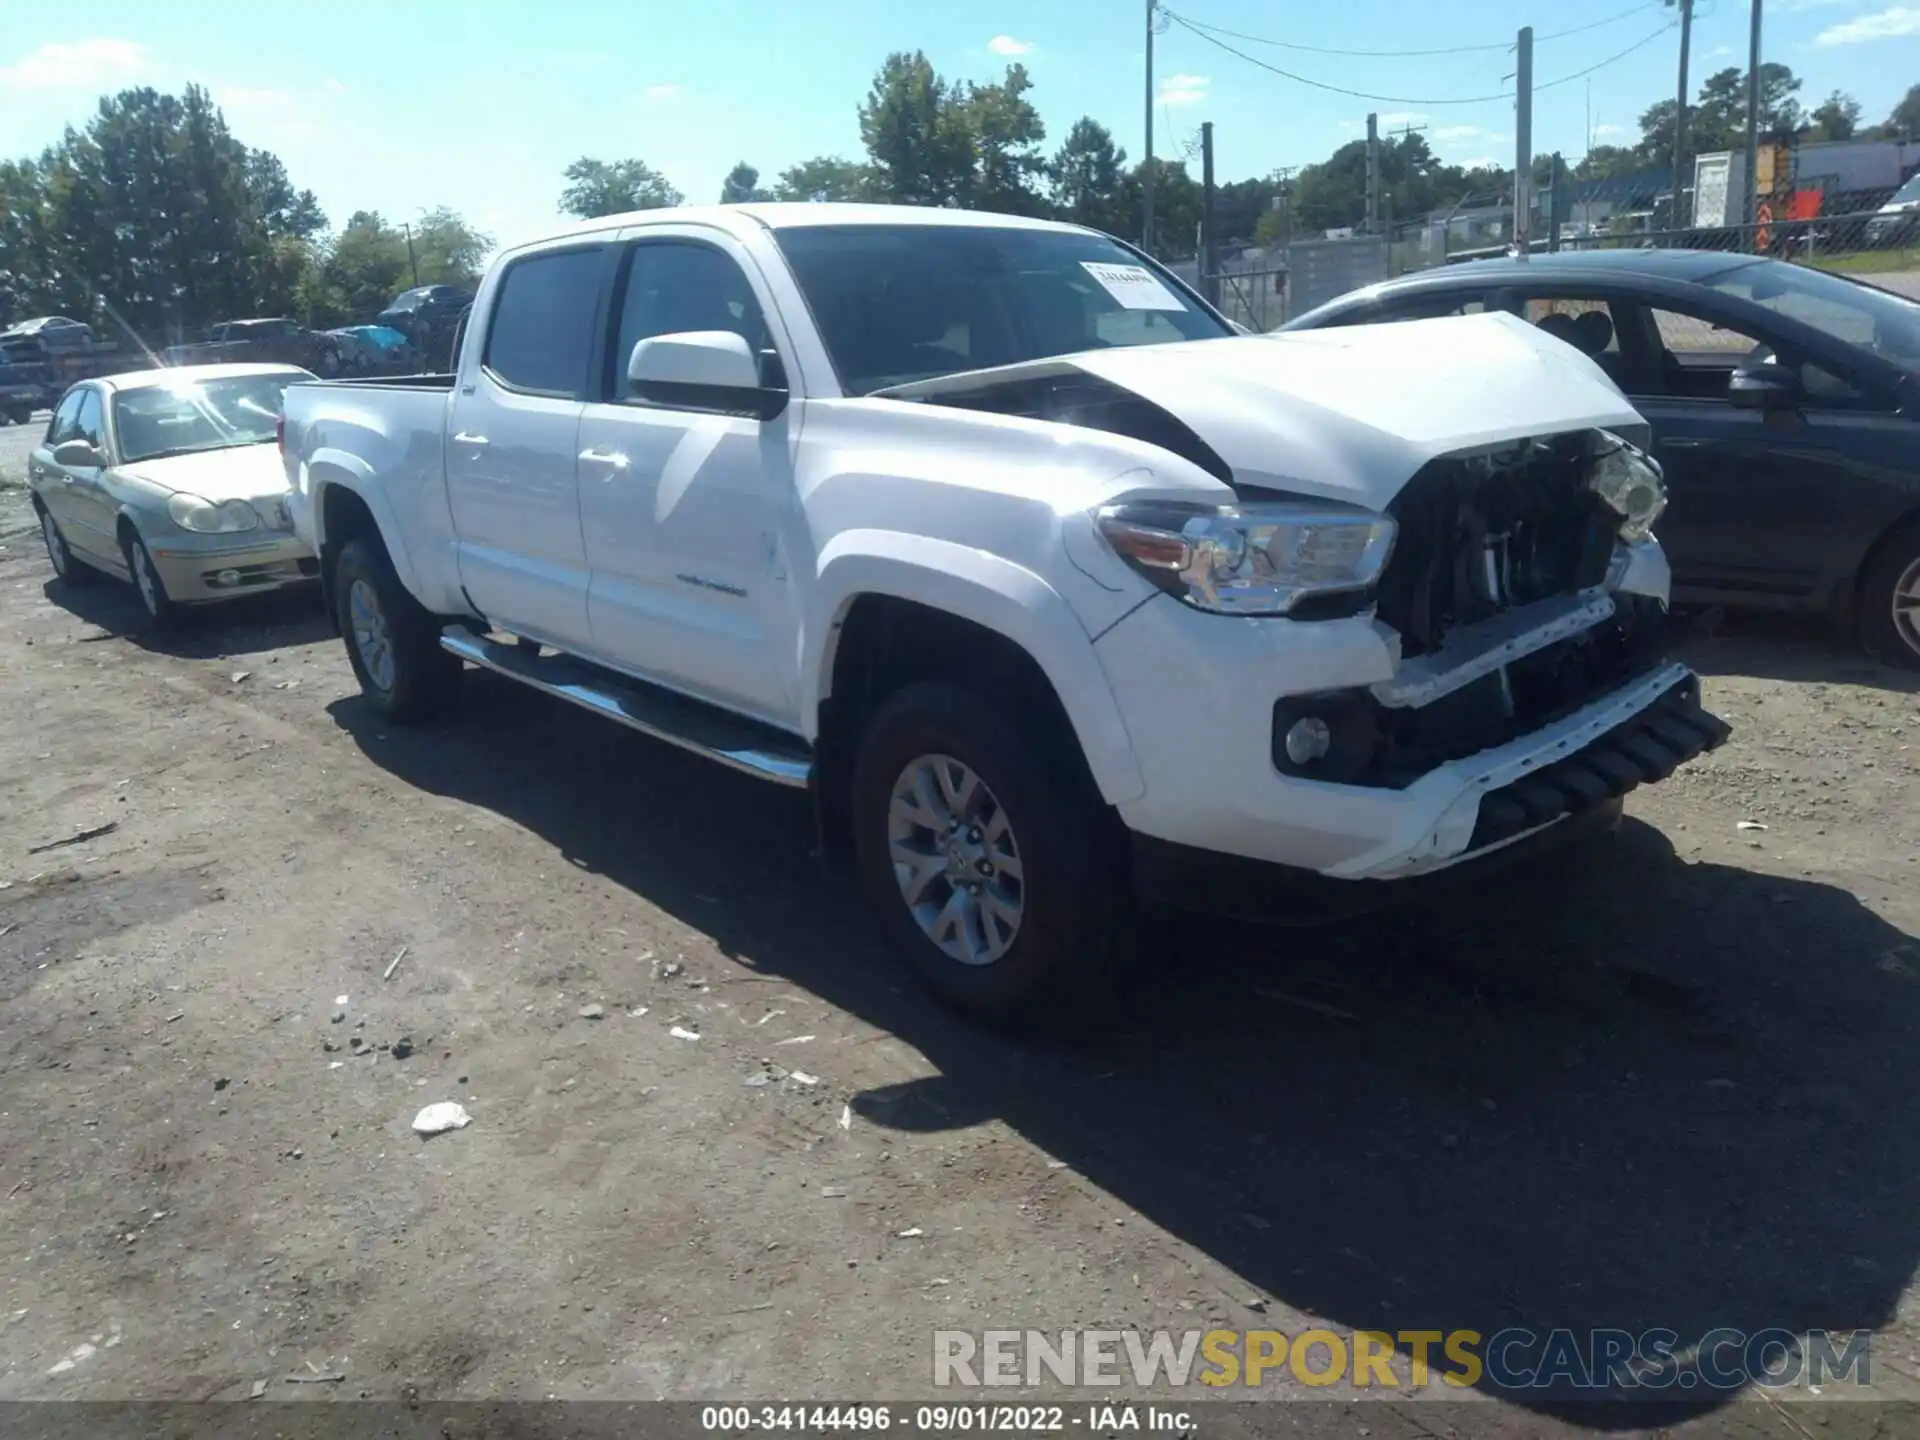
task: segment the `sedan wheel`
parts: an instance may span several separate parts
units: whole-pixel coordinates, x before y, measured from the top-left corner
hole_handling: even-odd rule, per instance
[[[68,578],[72,562],[67,546],[50,512],[42,511],[40,519],[43,537],[49,558],[56,575],[63,580]]]
[[[144,543],[137,535],[128,534],[123,541],[125,559],[150,630],[161,630],[170,627],[179,617],[180,609],[167,593],[164,584]]]
[[[1920,555],[1916,557],[1895,580],[1890,599],[1891,617],[1896,634],[1916,658],[1920,658]]]
[[[1890,535],[1879,547],[1861,576],[1858,609],[1861,637],[1867,649],[1880,661],[1911,670],[1920,670],[1920,524],[1912,524]]]

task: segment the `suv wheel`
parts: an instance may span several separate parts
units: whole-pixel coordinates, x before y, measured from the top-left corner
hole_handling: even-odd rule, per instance
[[[1895,533],[1876,555],[1862,576],[1859,604],[1861,638],[1869,652],[1887,664],[1920,671],[1920,524],[1913,524]]]
[[[913,684],[887,700],[873,717],[854,763],[853,822],[858,870],[894,942],[921,978],[946,1000],[982,1018],[1006,1023],[1059,1013],[1062,1002],[1079,1006],[1117,980],[1128,933],[1130,885],[1105,862],[1116,854],[1103,805],[1075,782],[1071,768],[1047,761],[1028,735],[978,696],[948,683]]]
[[[421,721],[443,712],[458,699],[463,679],[463,663],[440,647],[438,622],[402,586],[383,547],[368,538],[355,538],[344,547],[335,566],[333,585],[338,626],[346,642],[350,662],[368,703],[381,715],[400,724]]]

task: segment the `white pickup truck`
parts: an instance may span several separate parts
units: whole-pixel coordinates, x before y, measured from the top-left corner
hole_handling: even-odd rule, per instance
[[[1269,337],[1243,336],[1159,266],[1113,239],[1074,227],[1000,216],[881,207],[745,205],[609,216],[497,256],[479,290],[452,375],[298,385],[288,391],[282,443],[298,530],[321,557],[323,584],[369,705],[397,722],[441,713],[474,663],[776,784],[811,787],[830,854],[851,855],[905,957],[946,998],[985,1017],[1028,1016],[1105,989],[1142,900],[1292,917],[1334,913],[1615,821],[1622,796],[1722,742],[1728,728],[1701,708],[1697,678],[1666,656],[1668,571],[1651,529],[1665,500],[1640,417],[1588,359],[1500,314]]]

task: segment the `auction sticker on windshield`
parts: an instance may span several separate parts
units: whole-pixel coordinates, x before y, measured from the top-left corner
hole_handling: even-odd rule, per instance
[[[1145,266],[1092,262],[1082,262],[1084,268],[1121,306],[1129,310],[1182,311],[1188,307]]]

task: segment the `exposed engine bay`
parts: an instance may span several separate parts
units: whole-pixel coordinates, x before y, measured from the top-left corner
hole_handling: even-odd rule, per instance
[[[1401,635],[1403,657],[1423,655],[1440,645],[1449,632],[1509,609],[1602,584],[1614,553],[1621,517],[1588,483],[1598,431],[1523,441],[1500,451],[1436,461],[1413,478],[1388,509],[1398,524],[1395,548],[1377,586],[1377,614]]]

